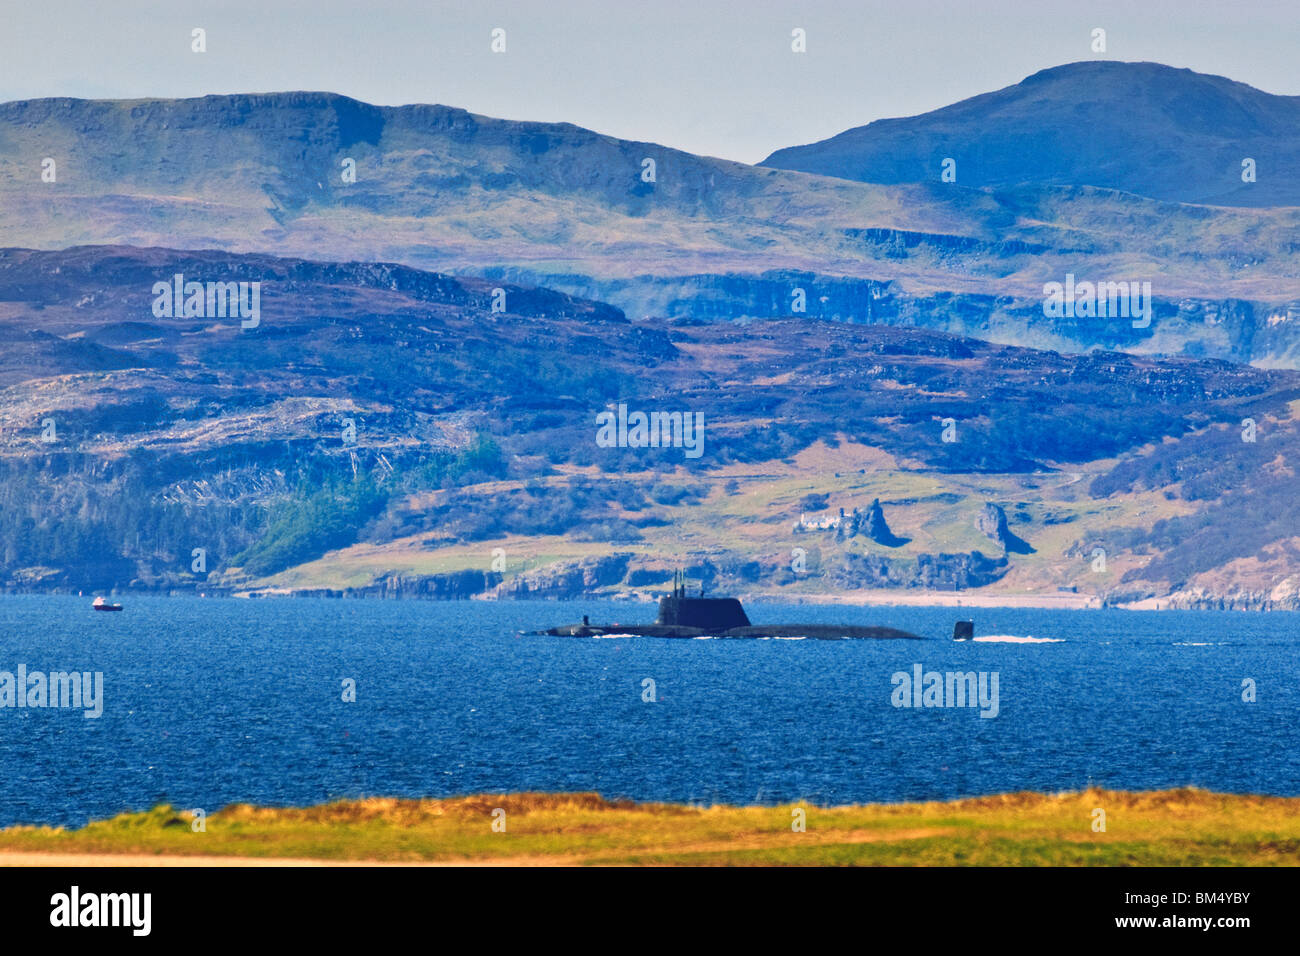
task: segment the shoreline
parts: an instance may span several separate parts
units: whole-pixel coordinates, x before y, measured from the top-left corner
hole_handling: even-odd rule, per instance
[[[835,605],[855,607],[907,607],[1001,609],[1165,611],[1220,611],[1242,613],[1295,613],[1300,608],[1248,606],[1226,599],[1211,607],[1190,607],[1176,601],[1173,595],[1107,604],[1100,596],[1067,592],[1058,594],[1017,592],[927,591],[882,589],[825,594],[807,593],[787,594],[757,591],[734,594],[745,603],[799,605]],[[560,597],[504,598],[476,595],[454,598],[438,598],[419,596],[396,598],[365,594],[321,593],[329,589],[290,589],[253,592],[181,592],[158,590],[46,591],[24,590],[0,590],[0,597],[74,597],[88,602],[92,595],[103,593],[116,599],[157,598],[262,601],[288,599],[383,602],[397,600],[444,604],[468,601],[491,603],[519,603],[577,604],[596,601],[652,607],[663,595],[656,592],[621,592]]]

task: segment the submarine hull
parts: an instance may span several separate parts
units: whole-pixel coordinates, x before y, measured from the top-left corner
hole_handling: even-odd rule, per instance
[[[551,628],[537,633],[556,636],[594,637],[620,635],[674,638],[686,638],[706,636],[704,629],[683,626],[654,624],[626,625],[591,625],[582,623]]]
[[[779,625],[775,626],[755,626],[735,628],[722,635],[728,637],[777,638],[803,637],[826,640],[859,639],[908,639],[919,640],[923,639],[918,635],[892,628],[875,626],[827,625]]]
[[[740,601],[734,598],[691,597],[686,594],[683,575],[674,576],[672,592],[660,600],[658,618],[654,624],[610,625],[592,625],[585,616],[581,623],[556,627],[534,633],[556,636],[592,637],[613,636],[639,636],[669,638],[697,638],[702,637],[752,639],[777,638],[807,638],[823,640],[884,639],[922,640],[918,635],[889,627],[823,624],[752,625]],[[958,622],[954,635],[973,636],[973,622]]]
[[[824,640],[880,639],[899,639],[922,640],[921,636],[888,627],[862,626],[806,625],[743,626],[725,629],[708,629],[678,625],[605,625],[575,624],[552,628],[538,633],[555,636],[593,637],[612,636],[638,636],[668,638],[689,638],[708,637],[728,639],[805,638]]]

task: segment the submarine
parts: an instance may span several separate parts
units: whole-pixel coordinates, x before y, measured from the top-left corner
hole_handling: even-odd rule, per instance
[[[676,573],[671,594],[660,599],[657,619],[653,624],[592,624],[585,615],[580,623],[555,627],[533,633],[542,635],[584,637],[619,636],[639,636],[669,638],[715,637],[720,638],[807,638],[825,640],[869,639],[893,639],[924,640],[921,636],[894,628],[879,626],[809,624],[752,625],[739,599],[726,597],[704,598],[702,590],[698,597],[687,596],[684,575]],[[970,640],[974,634],[973,621],[963,620],[956,623],[953,636],[955,640]]]

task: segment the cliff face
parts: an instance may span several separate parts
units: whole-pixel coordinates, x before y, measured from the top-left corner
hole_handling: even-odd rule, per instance
[[[956,555],[922,555],[918,557],[917,586],[926,588],[942,590],[978,588],[986,586],[999,580],[1008,570],[1007,557],[991,558],[977,551],[973,551],[968,554]]]
[[[1152,283],[1152,324],[1136,329],[1130,320],[1045,317],[1042,297],[961,292],[924,293],[908,291],[902,283],[790,270],[770,270],[757,275],[731,273],[682,276],[641,275],[630,278],[600,278],[572,274],[550,275],[527,268],[485,269],[485,274],[518,283],[543,283],[575,295],[613,303],[631,317],[662,316],[687,320],[730,320],[786,316],[956,332],[990,341],[1071,352],[1099,349],[1141,354],[1178,354],[1246,363],[1259,361],[1284,367],[1300,367],[1300,300],[1176,297],[1166,296],[1158,279]],[[940,257],[971,248],[971,240],[954,236],[927,236],[923,246],[901,245],[899,258],[922,258],[926,248]],[[804,312],[792,311],[796,289],[804,292]]]
[[[463,600],[478,597],[501,584],[502,575],[496,572],[464,569],[459,571],[429,575],[388,575],[367,586],[337,589],[319,588],[298,588],[291,591],[295,596],[341,598],[374,598],[394,600],[410,599],[419,600]],[[225,585],[223,591],[239,590],[238,583]]]
[[[831,572],[831,581],[835,587],[847,589],[916,588],[943,591],[974,589],[986,587],[999,581],[1010,569],[1006,557],[991,558],[977,551],[966,554],[918,554],[914,562],[901,561],[876,555],[864,555],[850,552],[844,555],[843,565]]]
[[[1197,588],[1185,589],[1163,594],[1120,592],[1106,596],[1106,605],[1144,609],[1243,611],[1300,611],[1300,596],[1292,591],[1280,594],[1269,590],[1252,590],[1231,586],[1225,589]]]
[[[528,599],[571,599],[590,596],[600,590],[620,583],[625,579],[632,556],[626,552],[597,558],[587,558],[574,562],[560,562],[535,571],[525,572],[516,576],[496,589],[495,596],[503,598]]]

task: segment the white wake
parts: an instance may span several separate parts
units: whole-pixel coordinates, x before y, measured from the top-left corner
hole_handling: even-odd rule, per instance
[[[1051,643],[1062,643],[1065,639],[1045,638],[1038,638],[1031,636],[999,635],[985,635],[973,637],[973,642],[1028,644]]]

